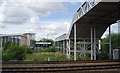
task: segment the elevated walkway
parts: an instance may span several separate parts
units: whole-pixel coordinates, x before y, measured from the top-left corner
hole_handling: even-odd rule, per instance
[[[68,41],[69,42],[65,42],[68,44],[68,50],[70,50],[70,45],[71,45],[69,41],[73,41],[74,43],[73,42],[74,48],[74,60],[76,60],[76,55],[77,43],[75,43],[79,41],[81,42],[85,41],[83,42],[89,41],[91,46],[91,60],[96,60],[96,50],[99,49],[101,42],[100,43],[101,37],[109,26],[109,52],[110,60],[112,55],[111,48],[111,30],[110,25],[114,24],[115,23],[119,20],[120,20],[120,0],[107,0],[110,1],[111,2],[105,2],[106,0],[89,0],[85,1],[81,7],[76,11],[72,21],[70,29],[66,37]],[[84,49],[85,49],[86,44],[83,43],[84,47],[83,45]]]

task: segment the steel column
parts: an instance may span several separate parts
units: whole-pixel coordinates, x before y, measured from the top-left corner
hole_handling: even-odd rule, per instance
[[[112,59],[112,55],[111,44],[111,26],[109,26],[109,59]]]
[[[120,35],[120,20],[116,21],[118,22],[118,32]]]
[[[96,60],[96,28],[94,26],[94,60]]]
[[[91,27],[91,60],[93,60],[93,27]]]
[[[120,34],[120,20],[116,21],[118,22],[118,34]],[[120,40],[118,40],[118,42],[119,44],[120,42]],[[120,47],[120,45],[118,44],[118,47]],[[117,38],[120,39],[120,37]]]
[[[85,49],[86,49],[85,38],[84,41],[84,46],[83,53],[84,51],[83,55],[85,58],[85,53],[86,53]]]
[[[74,59],[76,62],[76,24],[74,24]]]
[[[1,42],[0,46],[2,50],[3,39],[2,35],[0,38],[1,41],[0,44]]]
[[[98,45],[99,43],[99,51],[101,48],[101,43],[102,45],[101,40],[100,38]]]
[[[69,49],[68,58],[70,58],[70,52],[71,54],[70,47],[70,38],[69,40]]]
[[[66,54],[68,59],[68,55],[70,54],[68,54],[69,50],[69,46],[68,43],[69,43],[67,39],[66,42]]]
[[[65,50],[64,51],[65,46],[64,39],[63,41],[63,46],[62,50],[63,48],[63,54]]]

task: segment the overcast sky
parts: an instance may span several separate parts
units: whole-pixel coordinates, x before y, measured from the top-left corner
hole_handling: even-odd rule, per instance
[[[28,33],[26,32],[32,33],[36,33],[36,40],[38,40],[42,38],[50,38],[55,39],[56,37],[68,32],[73,16],[75,12],[81,5],[84,0],[76,0],[76,2],[73,0],[71,0],[71,2],[67,0],[43,0],[46,2],[44,2],[40,0],[0,0],[0,30],[1,28],[0,34],[5,34],[22,33]],[[117,27],[117,25],[113,25],[114,28],[113,29],[114,31],[112,32],[117,32],[116,27]]]

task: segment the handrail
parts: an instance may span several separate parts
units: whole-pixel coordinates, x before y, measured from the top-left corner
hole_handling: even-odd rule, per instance
[[[102,0],[86,0],[83,4],[75,13],[73,17],[72,23],[73,23],[80,18],[90,10]],[[79,17],[79,18],[78,19],[78,17]]]
[[[77,20],[87,13],[89,11],[100,2],[103,0],[86,0],[81,6],[74,14],[71,24],[69,31],[67,35],[67,38],[69,38],[70,34],[71,31],[73,26]],[[84,7],[84,8],[83,9],[83,7]]]

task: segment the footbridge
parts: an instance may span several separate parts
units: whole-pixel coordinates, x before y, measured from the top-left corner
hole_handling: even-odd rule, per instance
[[[67,36],[65,37],[61,36],[61,37],[56,38],[56,41],[57,45],[59,45],[61,41],[63,45],[61,49],[63,48],[67,49],[63,52],[67,52],[66,53],[69,59],[70,57],[70,55],[72,51],[70,50],[73,50],[74,58],[75,61],[76,59],[77,51],[80,50],[82,51],[83,55],[84,56],[87,51],[87,50],[91,50],[89,51],[91,54],[91,60],[96,60],[96,54],[97,50],[101,49],[100,48],[101,43],[102,45],[101,40],[101,38],[104,33],[109,26],[109,42],[105,44],[108,44],[109,46],[109,54],[110,60],[112,56],[111,53],[112,55],[111,46],[111,28],[110,26],[115,23],[119,20],[120,20],[120,0],[108,0],[109,1],[111,2],[106,2],[107,0],[88,0],[84,2],[81,6],[75,13],[72,21],[71,26],[68,33],[63,36]],[[81,46],[79,47],[78,48],[78,43]],[[57,47],[61,48],[60,47],[60,46]],[[61,39],[62,37],[62,41]],[[67,44],[64,44],[65,43]],[[67,46],[64,46],[65,45]]]

